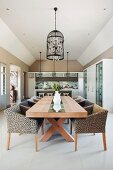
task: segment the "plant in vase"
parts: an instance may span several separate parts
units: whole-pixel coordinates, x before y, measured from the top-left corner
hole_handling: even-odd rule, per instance
[[[58,84],[55,84],[54,82],[53,89],[55,90],[55,94],[53,100],[54,104],[53,108],[57,113],[61,108],[61,103],[60,105],[61,101],[61,100],[59,92],[61,88],[62,87]]]
[[[54,83],[53,88],[54,90],[59,92],[61,89],[61,88],[60,84],[58,84]]]

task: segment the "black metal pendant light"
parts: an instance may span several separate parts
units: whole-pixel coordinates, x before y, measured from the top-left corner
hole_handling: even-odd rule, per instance
[[[63,60],[64,58],[64,37],[62,33],[60,31],[56,30],[56,15],[57,7],[54,8],[55,14],[55,30],[52,31],[48,34],[47,39],[47,59],[52,60],[57,60],[55,61],[59,60]]]
[[[39,77],[42,77],[41,68],[41,53],[43,52],[40,52],[40,68]]]
[[[52,77],[56,77],[55,66],[55,60],[53,60],[53,68]]]
[[[70,75],[71,74],[67,71],[69,71],[68,68],[68,56],[69,52],[67,52],[67,70],[66,77],[69,77]]]

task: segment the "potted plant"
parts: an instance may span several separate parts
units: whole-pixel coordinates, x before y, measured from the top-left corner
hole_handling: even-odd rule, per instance
[[[53,88],[54,90],[59,92],[61,88],[60,84],[58,84],[54,83]]]
[[[61,109],[61,105],[60,104],[61,100],[59,92],[61,88],[62,87],[58,84],[54,83],[53,88],[55,90],[55,94],[53,99],[54,105],[53,107],[56,112],[57,112]]]

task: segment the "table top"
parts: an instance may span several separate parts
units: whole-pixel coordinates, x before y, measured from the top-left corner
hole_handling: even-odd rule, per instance
[[[44,97],[28,110],[26,112],[26,117],[37,118],[83,118],[87,117],[87,111],[82,107],[74,100],[71,97],[67,96],[61,96],[62,103],[64,108],[64,109],[63,113],[62,111],[56,112],[54,110],[50,112],[49,113],[50,108],[53,98],[53,96],[46,96]]]

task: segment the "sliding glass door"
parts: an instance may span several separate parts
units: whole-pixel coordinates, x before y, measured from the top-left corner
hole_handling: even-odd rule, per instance
[[[84,98],[87,99],[87,70],[84,70]]]
[[[102,106],[103,100],[102,101],[103,97],[103,62],[99,62],[101,63],[96,64],[96,103],[101,106]]]
[[[2,63],[0,63],[0,110],[1,110],[5,108],[6,108],[6,65]]]

